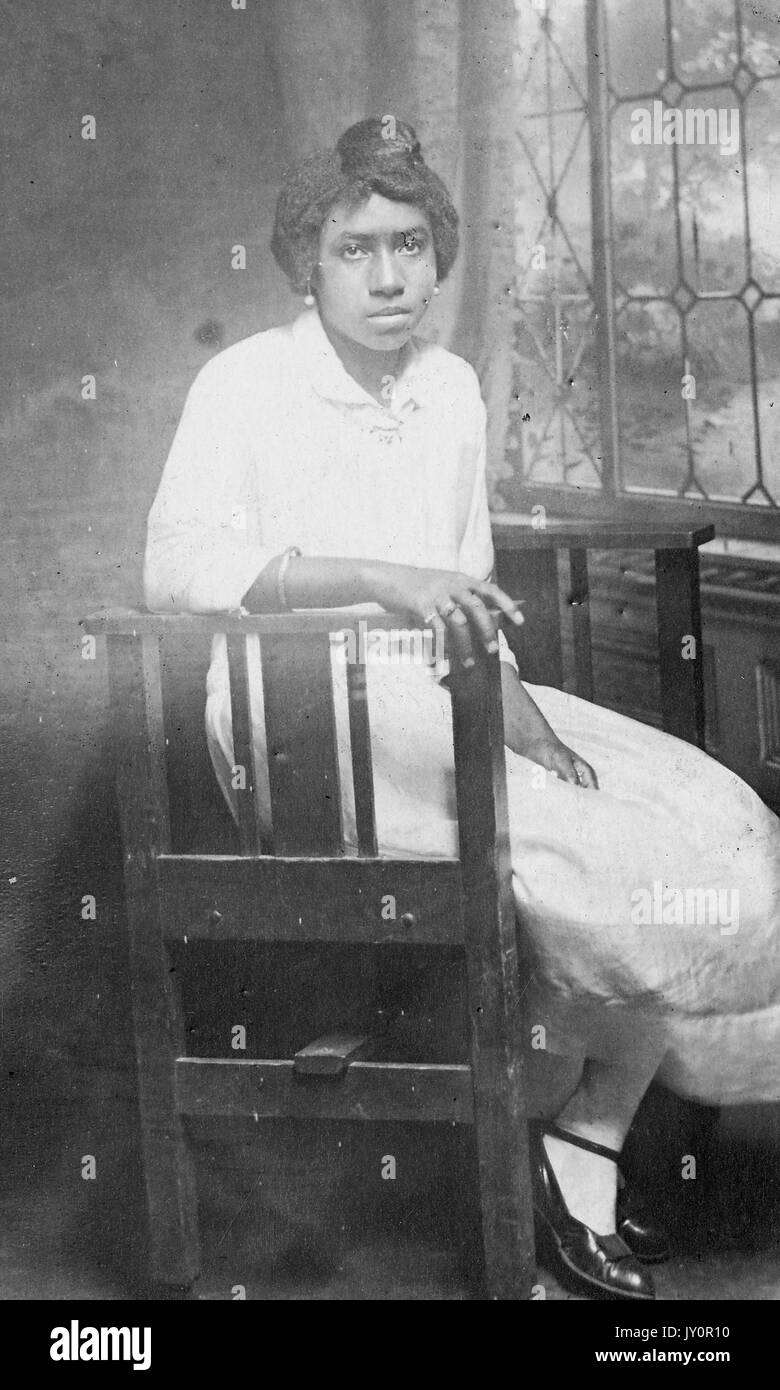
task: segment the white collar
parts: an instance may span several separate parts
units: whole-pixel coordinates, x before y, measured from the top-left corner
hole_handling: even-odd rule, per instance
[[[327,335],[321,321],[318,311],[315,307],[302,312],[292,325],[292,333],[306,372],[316,392],[326,399],[353,405],[370,406],[384,414],[398,415],[409,407],[418,407],[424,404],[432,382],[432,374],[426,361],[428,344],[411,338],[405,347],[406,361],[402,372],[396,382],[391,413],[383,406],[348,373]]]

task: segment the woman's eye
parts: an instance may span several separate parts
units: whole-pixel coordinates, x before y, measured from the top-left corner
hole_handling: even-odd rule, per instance
[[[353,244],[343,248],[342,255],[345,259],[356,260],[365,254],[363,248]]]
[[[418,238],[410,235],[404,237],[399,249],[401,252],[409,254],[418,254],[422,249],[422,244]]]

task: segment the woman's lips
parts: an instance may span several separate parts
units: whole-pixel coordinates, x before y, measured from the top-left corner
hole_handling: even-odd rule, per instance
[[[372,319],[405,317],[409,315],[411,311],[405,308],[388,308],[371,313],[368,317]]]

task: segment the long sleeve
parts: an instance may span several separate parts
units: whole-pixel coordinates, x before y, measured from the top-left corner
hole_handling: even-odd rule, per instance
[[[253,481],[255,458],[242,422],[240,388],[222,354],[204,367],[191,387],[149,518],[144,573],[145,602],[154,611],[213,612],[236,608],[256,577],[276,552],[259,544],[258,504]]]

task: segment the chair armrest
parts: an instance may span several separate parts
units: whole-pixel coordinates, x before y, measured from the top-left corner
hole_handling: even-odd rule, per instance
[[[493,518],[492,529],[495,548],[504,550],[597,549],[603,550],[614,549],[683,550],[697,549],[715,536],[715,528],[711,523],[696,527],[681,525],[657,527],[604,522],[585,523],[551,522],[543,527],[535,528],[524,520],[511,520],[504,514],[500,520]]]
[[[130,608],[111,608],[98,611],[81,619],[80,624],[88,635],[136,636],[176,634],[241,634],[264,633],[270,635],[336,632],[346,628],[354,628],[362,620],[368,629],[409,630],[409,620],[398,615],[384,612],[366,613],[364,609],[330,609],[299,611],[277,614],[242,614],[237,610],[208,614],[179,613],[161,614]]]

